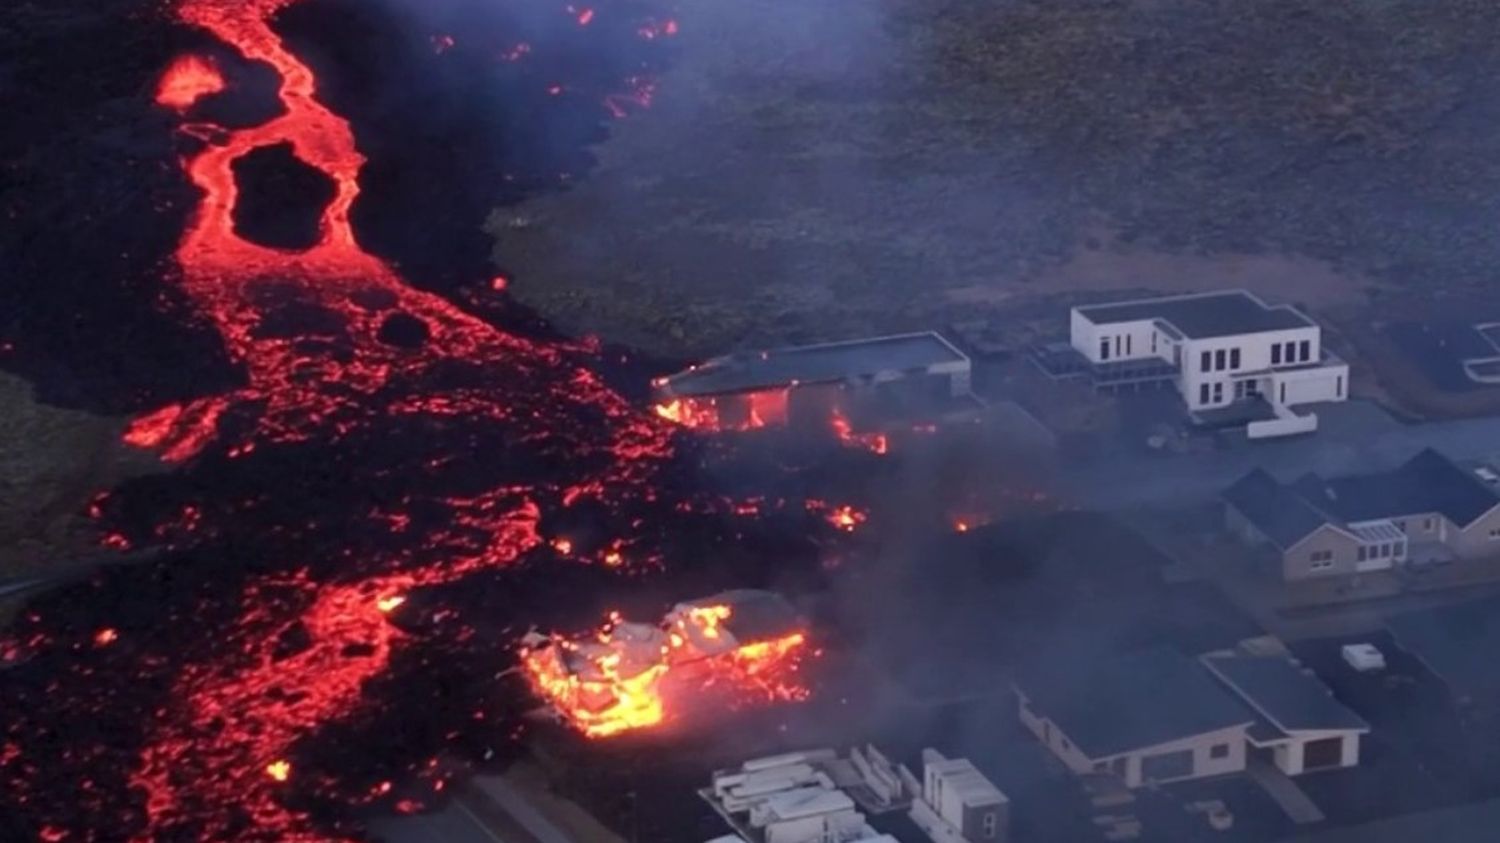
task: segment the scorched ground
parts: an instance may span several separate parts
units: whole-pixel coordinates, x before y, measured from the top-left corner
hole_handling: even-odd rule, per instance
[[[662,572],[692,571],[725,546],[757,562],[756,546],[775,544],[780,559],[795,555],[799,542],[758,526],[761,508],[730,500],[695,481],[693,442],[610,387],[600,373],[619,361],[593,343],[504,328],[503,304],[487,312],[413,285],[365,248],[354,224],[366,159],[349,123],[320,100],[318,76],[284,41],[277,23],[296,0],[184,0],[168,9],[182,25],[207,34],[214,48],[177,55],[140,105],[173,115],[184,172],[199,196],[160,284],[186,295],[190,319],[213,330],[232,368],[233,386],[146,409],[125,434],[130,445],[153,450],[177,469],[98,494],[91,508],[109,549],[159,551],[151,563],[105,570],[33,603],[4,641],[1,839],[48,841],[312,841],[357,839],[361,811],[415,811],[434,802],[454,772],[476,758],[506,752],[524,730],[518,713],[536,702],[515,677],[516,644],[527,628],[574,629],[622,601],[660,605]],[[287,148],[330,187],[308,248],[266,246],[247,235],[240,175],[253,152]],[[568,64],[554,61],[523,82],[607,120],[629,115],[649,101],[651,62],[644,58],[603,84],[594,68],[568,79]],[[666,14],[625,5],[545,11],[570,28],[637,43],[643,57],[678,31]],[[264,118],[241,125],[211,120],[213,102],[246,86],[245,67],[272,71],[277,82]],[[818,503],[777,507],[809,532],[853,529],[855,510]],[[504,64],[545,60],[549,45],[518,39],[477,47]],[[462,54],[465,33],[424,33],[436,55]]]

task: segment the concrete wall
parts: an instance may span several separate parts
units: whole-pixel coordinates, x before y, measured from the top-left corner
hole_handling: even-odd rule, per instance
[[[1156,330],[1153,320],[1095,325],[1074,308],[1070,316],[1070,344],[1092,363],[1111,362],[1123,360],[1143,360],[1153,358],[1171,360],[1170,341]],[[1101,355],[1100,343],[1103,338],[1110,340],[1110,353],[1107,360]],[[1155,341],[1155,351],[1153,351],[1153,337]]]
[[[1306,340],[1310,343],[1310,356],[1313,361],[1319,360],[1322,352],[1321,348],[1320,329],[1316,326],[1305,327],[1229,337],[1184,341],[1182,353],[1182,372],[1179,386],[1190,409],[1226,405],[1234,400],[1233,375],[1245,373],[1285,368],[1285,364],[1271,365],[1272,346],[1292,341],[1299,342]],[[1200,402],[1200,385],[1222,383],[1222,400],[1217,404]],[[1217,353],[1220,349],[1226,353],[1226,369],[1216,369]],[[1240,349],[1239,367],[1229,366],[1232,349]],[[1211,355],[1210,371],[1202,371],[1202,355],[1206,352]],[[1329,392],[1332,393],[1333,381],[1329,380]],[[1283,377],[1279,370],[1274,377]]]
[[[1252,421],[1247,424],[1246,433],[1248,439],[1262,439],[1311,433],[1318,429],[1318,417],[1314,414],[1308,413],[1301,415],[1280,415],[1273,419]]]
[[[1347,396],[1349,372],[1347,364],[1340,363],[1328,366],[1275,373],[1271,387],[1273,401],[1290,406],[1308,403],[1345,400]]]

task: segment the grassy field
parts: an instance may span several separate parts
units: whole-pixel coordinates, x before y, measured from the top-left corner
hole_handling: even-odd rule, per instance
[[[1359,325],[1416,300],[1429,308],[1485,297],[1500,248],[1500,94],[1489,81],[1500,66],[1500,5],[1479,0],[1380,0],[1335,4],[1307,0],[887,0],[883,4],[811,0],[791,6],[759,0],[705,0],[682,7],[681,60],[660,84],[654,108],[620,122],[599,152],[600,167],[570,192],[495,211],[489,223],[497,261],[517,274],[516,294],[565,327],[675,355],[1002,316],[1109,290],[1181,290],[1244,285]]]

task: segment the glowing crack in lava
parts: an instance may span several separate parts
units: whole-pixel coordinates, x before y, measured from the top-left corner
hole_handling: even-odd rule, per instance
[[[597,633],[579,638],[532,633],[523,641],[522,664],[534,691],[554,709],[558,716],[591,738],[605,737],[660,724],[714,691],[725,689],[736,695],[775,700],[804,699],[808,692],[796,675],[806,651],[806,636],[790,607],[770,592],[741,590],[676,606],[658,626],[625,621],[615,612]]]

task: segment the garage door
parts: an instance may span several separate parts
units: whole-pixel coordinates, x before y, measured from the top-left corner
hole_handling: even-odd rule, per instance
[[[1142,776],[1143,780],[1167,781],[1191,776],[1195,770],[1192,750],[1184,750],[1176,752],[1147,756],[1142,759]]]
[[[1342,738],[1327,738],[1308,742],[1304,746],[1304,759],[1303,768],[1307,770],[1339,766],[1342,761]]]

